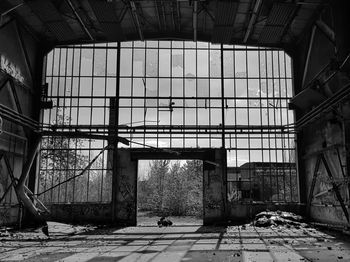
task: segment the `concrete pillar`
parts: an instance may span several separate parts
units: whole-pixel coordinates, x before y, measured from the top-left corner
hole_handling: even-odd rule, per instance
[[[113,182],[112,198],[113,220],[116,224],[120,224],[130,226],[136,226],[136,219],[137,197],[136,189],[137,187],[137,171],[138,169],[137,160],[132,160],[130,150],[126,149],[117,149],[117,147],[114,151],[113,163],[114,163],[112,184]]]
[[[204,225],[217,223],[224,222],[226,218],[226,202],[227,198],[226,185],[226,151],[222,149],[215,149],[214,152],[215,158],[213,162],[209,161],[204,161],[203,169],[204,175],[204,186],[203,190],[204,206],[204,216],[203,221]]]

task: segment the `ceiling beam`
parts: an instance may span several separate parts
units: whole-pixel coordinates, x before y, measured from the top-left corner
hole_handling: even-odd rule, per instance
[[[16,9],[24,4],[24,2],[18,4],[17,5],[10,8],[8,10],[4,11],[0,14],[1,16],[1,17],[6,15],[10,13],[12,11]]]
[[[311,55],[312,47],[313,47],[314,39],[316,28],[315,24],[312,29],[311,35],[308,46],[308,49],[304,66],[302,82],[301,88],[303,89],[305,84],[306,76],[309,66],[310,59]]]
[[[198,21],[198,2],[195,0],[193,3],[193,41],[197,42],[197,37]]]
[[[249,38],[252,31],[253,31],[256,20],[258,16],[258,13],[262,3],[262,0],[256,0],[251,17],[250,18],[248,25],[243,41],[243,43],[246,43]]]
[[[209,11],[205,4],[206,3],[200,2],[202,9],[203,10],[204,10],[206,14],[210,17],[213,22],[215,22],[215,18],[213,14]]]
[[[44,0],[34,0],[30,1],[27,1],[26,4],[42,23],[46,30],[51,33],[54,39],[52,43],[58,42],[62,42],[69,41],[75,39],[76,34],[70,23],[69,23],[63,18],[64,14],[58,10],[54,3],[55,2]]]
[[[176,17],[174,5],[174,1],[172,4],[171,2],[171,15],[173,27],[174,32],[175,31],[177,30],[176,21]]]
[[[129,2],[130,4],[132,15],[133,20],[138,32],[140,40],[143,41],[144,41],[144,38],[141,26],[137,12],[137,9],[134,1],[130,0]]]
[[[95,40],[91,33],[90,33],[88,29],[79,15],[76,10],[71,1],[72,0],[66,0],[67,3],[71,9],[73,11],[74,15],[83,29],[84,31],[90,39],[90,40],[94,41]]]
[[[335,42],[335,34],[333,29],[328,26],[325,22],[320,19],[318,19],[315,23],[316,25],[324,34],[334,45]]]
[[[158,0],[154,0],[155,7],[157,15],[158,24],[159,26],[159,30],[162,30],[162,24],[160,18],[160,12],[158,4]]]
[[[166,19],[165,8],[163,0],[159,0],[161,1],[162,16],[163,17],[164,29],[166,32],[167,28]]]
[[[124,7],[121,12],[119,16],[117,17],[119,17],[119,21],[117,22],[121,23],[123,20],[128,10],[128,6],[127,5],[125,6]]]
[[[181,31],[181,18],[180,3],[178,2],[176,2],[176,9],[178,21],[178,31]]]

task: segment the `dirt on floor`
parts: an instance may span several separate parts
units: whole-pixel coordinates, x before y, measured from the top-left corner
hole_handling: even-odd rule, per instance
[[[265,213],[257,216],[255,220],[251,223],[233,226],[225,226],[219,227],[195,225],[177,225],[169,227],[159,227],[155,225],[157,218],[148,218],[153,225],[121,228],[107,227],[77,226],[53,222],[48,223],[50,236],[48,237],[39,229],[30,229],[18,231],[3,227],[0,231],[0,261],[67,261],[76,262],[118,261],[179,262],[188,262],[220,261],[231,262],[245,261],[254,262],[267,261],[271,262],[286,261],[317,261],[321,262],[344,261],[350,261],[350,239],[347,235],[334,231],[326,231],[303,222],[297,221],[300,217],[285,213]],[[255,223],[263,217],[263,224]],[[266,220],[272,220],[266,224]]]
[[[167,261],[171,262],[190,261],[200,262],[205,261],[229,261],[233,262],[244,261],[322,261],[326,262],[335,261],[350,261],[350,240],[343,235],[333,232],[325,232],[315,228],[299,228],[279,226],[267,227],[257,227],[251,224],[223,227],[187,226],[164,227],[160,228],[156,226],[94,229],[75,233],[71,230],[64,230],[55,234],[51,231],[50,238],[46,237],[41,231],[29,232],[14,232],[10,235],[0,237],[0,261],[87,261],[91,262],[100,261],[149,261],[155,262]],[[68,229],[70,225],[61,227]]]

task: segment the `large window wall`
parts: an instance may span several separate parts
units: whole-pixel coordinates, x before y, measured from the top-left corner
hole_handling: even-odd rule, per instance
[[[152,41],[143,43],[138,42],[121,44],[121,69],[120,96],[119,103],[120,107],[119,116],[120,134],[141,144],[131,146],[138,146],[142,144],[158,147],[174,148],[179,147],[221,147],[221,130],[219,126],[222,122],[221,76],[220,51],[220,46],[204,43],[182,42],[157,42]]]
[[[62,47],[54,49],[47,57],[46,81],[49,85],[48,94],[44,99],[53,101],[54,107],[43,111],[43,124],[54,125],[55,131],[76,130],[99,134],[110,134],[110,129],[116,134],[129,140],[131,147],[180,148],[227,148],[227,166],[247,169],[245,176],[252,193],[256,173],[251,163],[264,163],[271,166],[270,171],[277,165],[282,172],[269,172],[269,176],[280,176],[283,181],[296,181],[295,160],[294,132],[289,128],[294,121],[293,111],[288,110],[288,101],[293,95],[290,57],[280,50],[239,46],[216,45],[199,42],[166,41],[147,41],[143,42],[126,42],[119,44],[106,44]],[[107,144],[106,140],[59,137],[48,137],[42,148],[42,155],[60,152],[70,157],[62,157],[62,162],[46,160],[41,162],[41,189],[47,188],[75,174]],[[90,169],[86,175],[80,177],[83,181],[70,181],[72,189],[77,185],[87,184],[82,193],[62,197],[62,192],[71,192],[67,187],[60,192],[52,193],[57,198],[45,194],[47,202],[86,201],[108,201],[110,194],[103,196],[104,192],[110,192],[111,167],[107,151],[101,155],[98,166]],[[270,200],[286,201],[297,200],[297,192],[291,193],[294,197],[285,197],[286,193],[276,189],[278,197],[272,195]],[[230,176],[229,188],[237,188],[241,174]],[[63,142],[66,148],[55,145]],[[76,154],[86,162],[77,160]],[[94,194],[97,187],[99,194]],[[98,181],[96,187],[93,181]]]
[[[117,55],[117,44],[102,44],[100,45],[74,46],[56,48],[47,55],[45,81],[48,85],[47,95],[43,99],[53,102],[53,108],[43,110],[42,119],[45,129],[53,131],[90,131],[92,126],[96,128],[109,125],[110,98],[116,97]],[[107,145],[107,140],[68,137],[64,136],[48,136],[43,139],[41,150],[40,173],[38,193],[42,192],[68,179],[81,175],[41,195],[42,199],[46,203],[102,202],[109,202],[111,198],[111,190],[112,168],[111,161],[108,161],[108,150],[104,151],[87,171],[82,174],[85,168]]]

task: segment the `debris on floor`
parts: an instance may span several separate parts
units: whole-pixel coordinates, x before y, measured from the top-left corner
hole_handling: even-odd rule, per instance
[[[173,222],[171,220],[164,217],[161,217],[159,221],[157,223],[159,227],[166,226],[164,227],[171,226],[173,225]]]
[[[281,211],[277,210],[279,211],[263,211],[256,215],[252,224],[253,225],[257,227],[262,227],[279,226],[281,225],[289,227],[292,226],[299,228],[302,227],[308,227],[308,223],[304,223],[304,218],[291,212]]]
[[[350,261],[350,242],[347,236],[343,236],[337,232],[326,232],[311,227],[298,229],[294,227],[287,228],[283,226],[257,227],[248,224],[244,225],[244,231],[242,225],[228,226],[191,226],[159,227],[155,225],[142,227],[98,227],[98,229],[76,235],[60,236],[66,233],[75,232],[72,225],[49,222],[50,238],[46,238],[39,228],[36,233],[40,235],[41,239],[12,239],[3,241],[0,236],[0,261],[26,261],[30,262],[43,261],[78,261],[82,262],[95,261],[171,261],[178,262],[183,261],[202,262],[206,261],[217,262],[228,261],[232,262],[247,261],[273,261],[277,262],[292,261],[298,262],[303,261]],[[14,232],[10,229],[4,229],[5,234]],[[76,227],[77,231],[84,228]]]
[[[47,221],[47,234],[43,232],[42,228],[28,228],[20,230],[20,231],[13,228],[7,227],[0,228],[0,241],[13,240],[13,239],[32,240],[30,239],[43,240],[48,239],[48,238],[48,233],[50,237],[65,237],[87,232],[96,229],[96,226],[87,225],[83,226],[67,224],[51,221]]]

